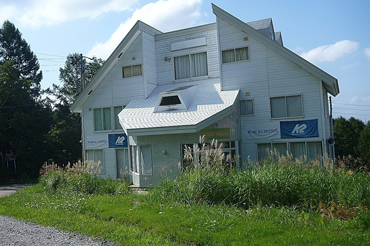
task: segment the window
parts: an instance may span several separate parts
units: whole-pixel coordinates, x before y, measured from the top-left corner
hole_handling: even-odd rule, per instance
[[[120,125],[118,115],[122,110],[125,106],[115,106],[114,109],[114,129],[117,130],[122,130],[122,126]]]
[[[251,99],[247,100],[241,100],[240,103],[240,115],[253,115],[254,113],[253,100]]]
[[[307,160],[312,160],[317,159],[323,155],[322,148],[322,142],[286,142],[282,143],[267,143],[257,144],[258,160],[262,160],[268,157],[269,150],[276,150],[279,155],[286,155],[287,151],[292,154],[293,158],[300,158],[304,156],[307,157]]]
[[[238,61],[249,60],[248,47],[245,47],[241,48],[233,49],[222,51],[222,62],[225,63],[236,62]]]
[[[117,178],[124,178],[127,174],[129,171],[129,161],[128,154],[128,150],[127,148],[125,149],[116,149],[116,154],[117,172]]]
[[[86,161],[91,161],[95,163],[91,166],[89,167],[93,170],[90,170],[96,173],[104,174],[105,172],[104,154],[102,149],[99,149],[95,150],[86,150]],[[98,164],[100,165],[97,165]]]
[[[108,108],[100,108],[94,109],[94,127],[95,131],[99,131],[110,130],[112,129],[111,122],[111,109],[110,107]]]
[[[178,96],[176,95],[177,96],[172,96],[162,97],[159,107],[160,106],[174,105],[181,104],[181,102]]]
[[[131,66],[122,67],[122,72],[123,78],[125,78],[137,76],[141,76],[142,74],[142,66],[140,63],[139,65],[135,65]]]
[[[207,60],[207,55],[205,51],[201,53],[192,54],[188,55],[180,56],[174,58],[175,70],[175,78],[176,80],[180,79],[191,78],[195,77],[206,76],[208,75]]]
[[[274,118],[295,117],[299,116],[303,116],[302,99],[301,95],[294,95],[296,96],[291,96],[275,97],[270,99],[271,109],[271,117]]]
[[[137,146],[135,146],[131,145],[130,148],[130,171],[132,172],[136,172],[136,173],[138,172],[137,157]]]
[[[149,146],[140,146],[140,157],[142,174],[148,175],[152,175],[152,164],[151,147]]]

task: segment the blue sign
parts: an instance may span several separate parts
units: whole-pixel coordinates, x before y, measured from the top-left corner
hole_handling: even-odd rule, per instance
[[[108,134],[109,146],[109,148],[123,148],[128,147],[127,135],[123,133],[119,134]]]
[[[318,121],[316,118],[315,120],[311,120],[291,121],[282,121],[280,122],[280,126],[281,138],[304,138],[315,137],[319,137],[318,126]]]

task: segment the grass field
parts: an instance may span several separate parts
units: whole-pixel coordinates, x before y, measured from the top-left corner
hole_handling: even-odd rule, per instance
[[[11,196],[0,199],[0,214],[13,216],[16,218],[81,234],[85,234],[126,245],[369,245],[370,241],[370,179],[369,175],[313,165],[302,166],[295,163],[267,162],[262,165],[252,167],[239,173],[209,166],[198,167],[183,173],[174,180],[164,180],[161,185],[150,191],[144,196],[129,191],[127,182],[105,179],[80,171],[69,171],[57,170],[46,173],[38,184],[20,191]]]

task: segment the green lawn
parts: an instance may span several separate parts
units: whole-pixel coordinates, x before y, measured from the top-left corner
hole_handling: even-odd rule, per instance
[[[60,229],[98,237],[124,245],[370,245],[370,216],[368,212],[354,218],[345,221],[324,216],[320,212],[281,207],[277,208],[259,205],[246,209],[230,205],[185,204],[159,198],[153,190],[146,195],[140,195],[129,192],[111,195],[97,194],[89,194],[62,189],[49,190],[42,183],[20,191],[9,197],[0,198],[0,214],[12,216],[21,220],[26,220],[47,226],[51,226]]]

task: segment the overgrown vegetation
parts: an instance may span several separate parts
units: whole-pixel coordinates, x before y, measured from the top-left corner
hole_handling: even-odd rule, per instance
[[[88,162],[85,167],[80,163],[69,165],[63,169],[54,164],[44,166],[39,184],[21,191],[10,197],[0,199],[0,214],[5,214],[49,226],[102,238],[125,245],[307,245],[366,245],[370,240],[370,178],[368,174],[349,170],[344,166],[335,168],[329,161],[325,163],[307,163],[287,157],[282,157],[272,154],[270,159],[262,163],[254,164],[250,163],[249,167],[241,172],[228,169],[220,146],[213,142],[195,150],[187,149],[193,153],[197,152],[200,160],[173,180],[166,180],[145,195],[139,195],[129,190],[127,181],[109,179],[104,179],[99,176],[99,166]]]

